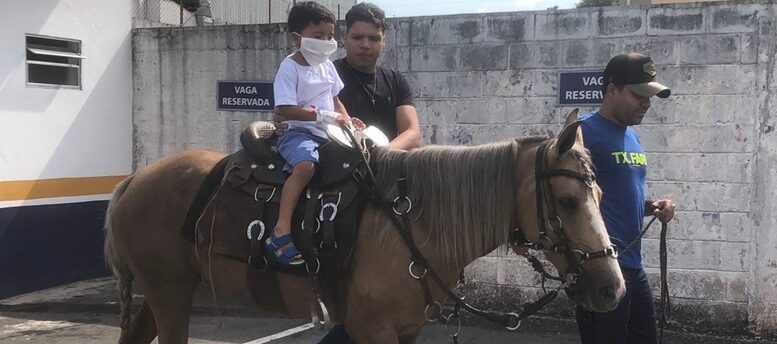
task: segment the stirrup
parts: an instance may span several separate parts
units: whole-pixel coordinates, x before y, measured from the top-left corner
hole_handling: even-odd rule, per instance
[[[325,305],[317,295],[311,302],[311,320],[313,324],[317,329],[321,330],[327,328],[331,325],[331,320],[327,309]],[[323,318],[323,321],[320,319]]]

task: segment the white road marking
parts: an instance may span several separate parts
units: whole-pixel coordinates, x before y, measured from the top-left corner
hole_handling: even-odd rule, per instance
[[[245,344],[262,344],[293,335],[297,333],[305,331],[314,328],[314,326],[311,322],[303,325],[283,331],[275,334],[244,343]]]
[[[10,334],[14,334],[27,331],[40,330],[51,330],[63,328],[68,327],[75,325],[74,323],[65,321],[44,321],[30,320],[17,324],[4,326],[4,329],[0,333],[4,335]]]

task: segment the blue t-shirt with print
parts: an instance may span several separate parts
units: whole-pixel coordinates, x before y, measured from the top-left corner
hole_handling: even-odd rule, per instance
[[[622,127],[612,122],[596,112],[591,112],[580,117],[584,144],[589,151],[596,171],[596,180],[603,192],[601,204],[601,212],[611,239],[620,252],[639,235],[643,222],[645,194],[645,180],[647,172],[647,161],[635,131],[629,127]],[[636,243],[630,251],[619,256],[620,265],[627,268],[642,268],[641,243]]]

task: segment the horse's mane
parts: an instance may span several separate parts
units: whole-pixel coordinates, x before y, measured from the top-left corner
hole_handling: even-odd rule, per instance
[[[378,187],[390,200],[397,196],[396,185],[403,169],[407,178],[407,192],[413,204],[414,222],[420,222],[428,227],[430,236],[445,261],[474,260],[486,250],[507,242],[517,198],[516,173],[518,154],[524,145],[539,143],[549,138],[543,135],[478,146],[429,146],[409,152],[389,149],[373,149],[371,156],[371,165],[376,174]],[[396,231],[390,224],[377,229],[380,240],[386,238],[386,231]],[[427,241],[423,240],[417,243],[420,248]]]

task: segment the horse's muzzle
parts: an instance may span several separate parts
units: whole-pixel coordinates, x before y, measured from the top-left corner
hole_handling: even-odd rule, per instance
[[[584,268],[574,288],[573,294],[577,303],[587,309],[596,312],[606,312],[615,309],[625,293],[625,284],[620,270],[615,262],[615,269],[608,263],[599,269]]]

